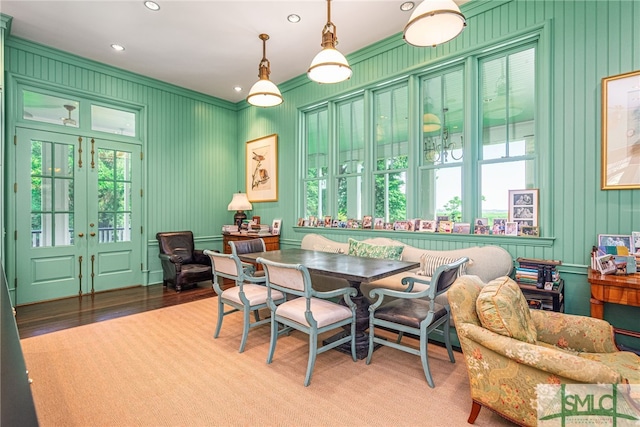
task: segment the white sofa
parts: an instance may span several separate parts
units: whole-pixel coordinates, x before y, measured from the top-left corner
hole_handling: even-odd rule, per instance
[[[496,278],[510,275],[513,267],[513,260],[510,254],[504,249],[498,246],[490,245],[443,251],[420,249],[389,238],[369,238],[361,241],[375,245],[397,245],[404,246],[400,260],[419,262],[422,255],[427,254],[434,256],[444,256],[453,258],[468,257],[470,260],[466,268],[466,274],[478,276],[483,282],[487,283]],[[301,245],[302,249],[344,253],[348,255],[349,243],[337,242],[317,234],[307,234],[302,240]],[[371,283],[362,284],[361,291],[364,296],[370,299],[369,292],[372,288],[381,287],[399,290],[403,289],[401,279],[410,275],[424,280],[428,277],[415,274],[419,268],[415,269],[393,275]],[[313,286],[319,290],[327,290],[347,286],[349,282],[339,279],[312,275]],[[446,292],[438,297],[437,301],[447,305]]]

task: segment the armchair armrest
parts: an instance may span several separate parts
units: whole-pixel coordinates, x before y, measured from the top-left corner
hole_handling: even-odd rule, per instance
[[[357,289],[350,287],[346,287],[337,289],[334,290],[321,292],[315,291],[313,294],[316,298],[329,299],[342,296],[349,307],[356,306],[350,298],[357,296]]]
[[[382,303],[385,296],[404,299],[423,298],[428,296],[431,283],[431,279],[421,279],[413,277],[405,277],[401,280],[403,285],[408,286],[404,289],[399,291],[386,288],[374,288],[369,293],[370,298],[375,299],[370,306],[370,310],[376,310]],[[414,284],[416,283],[426,285],[423,289],[414,292]]]
[[[617,348],[615,343],[613,327],[606,321],[594,318],[539,310],[531,310],[531,316],[536,328],[538,340],[565,349],[593,353],[605,353],[616,352]]]
[[[581,383],[604,383],[608,384],[619,383],[622,379],[621,375],[602,363],[584,358],[561,350],[528,343],[500,335],[474,324],[466,323],[456,327],[461,340],[470,340],[483,347],[507,359],[556,376]],[[473,355],[466,354],[466,358],[475,357],[475,351]]]
[[[197,264],[211,265],[211,261],[208,255],[205,255],[203,250],[194,250],[193,255],[193,262]],[[212,252],[220,252],[216,250],[215,250]]]

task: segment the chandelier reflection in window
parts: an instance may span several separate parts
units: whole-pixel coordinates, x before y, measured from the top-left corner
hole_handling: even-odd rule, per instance
[[[455,161],[461,160],[463,156],[463,136],[460,134],[459,141],[455,141],[450,135],[450,129],[446,122],[448,108],[442,108],[442,115],[443,119],[442,124],[439,117],[432,113],[425,114],[423,118],[423,125],[424,139],[423,146],[424,160],[429,163],[444,163],[451,159]]]

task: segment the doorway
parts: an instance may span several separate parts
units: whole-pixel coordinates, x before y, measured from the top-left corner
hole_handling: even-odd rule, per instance
[[[123,142],[17,127],[16,152],[15,228],[16,232],[16,304],[24,304],[138,285],[142,283],[141,174],[142,163],[140,146]]]

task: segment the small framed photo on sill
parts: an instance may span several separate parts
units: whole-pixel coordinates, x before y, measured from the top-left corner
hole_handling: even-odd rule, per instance
[[[525,189],[523,190],[509,190],[509,203],[508,222],[517,222],[521,225],[538,226],[538,189]]]
[[[272,234],[275,235],[280,235],[281,229],[281,223],[282,219],[274,219],[272,223]]]

